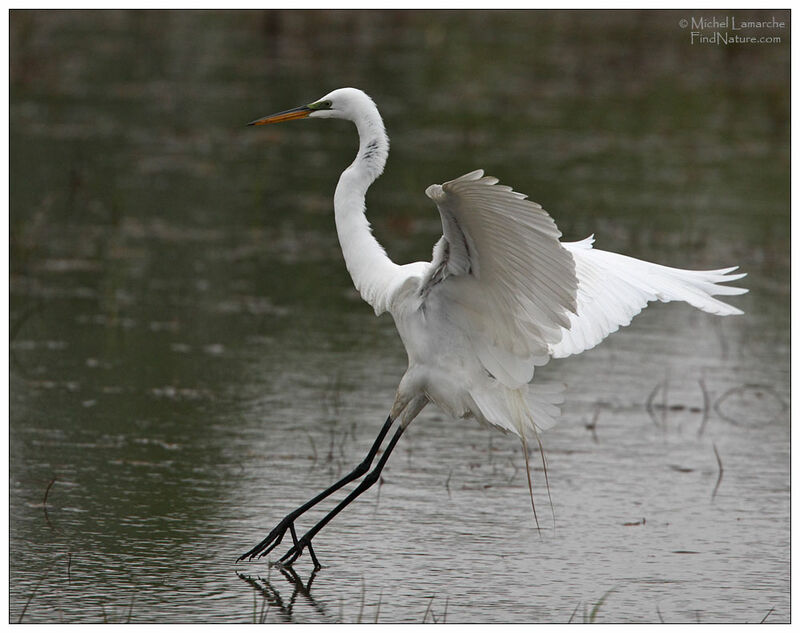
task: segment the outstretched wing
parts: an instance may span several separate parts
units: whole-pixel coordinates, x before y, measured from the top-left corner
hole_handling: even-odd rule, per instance
[[[508,387],[515,388],[530,382],[535,365],[547,363],[551,347],[559,341],[570,324],[569,314],[576,312],[578,283],[572,254],[558,242],[561,234],[552,218],[537,204],[478,170],[441,185],[432,185],[425,192],[437,204],[442,220],[443,236],[434,248],[433,261],[420,287],[424,308],[435,303],[442,314],[469,335],[475,351],[486,370]]]
[[[579,242],[562,244],[574,257],[578,280],[577,311],[569,316],[569,325],[558,342],[551,345],[551,356],[558,358],[576,354],[593,347],[621,326],[625,326],[651,301],[684,301],[697,308],[716,315],[742,314],[741,310],[714,298],[714,295],[737,295],[746,293],[747,289],[719,284],[743,278],[745,273],[732,274],[736,267],[704,271],[676,269],[592,248],[593,236]]]

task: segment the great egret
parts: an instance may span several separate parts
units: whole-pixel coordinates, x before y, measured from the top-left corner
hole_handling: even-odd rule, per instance
[[[682,301],[716,315],[742,314],[740,310],[719,300],[712,295],[738,295],[747,289],[717,285],[744,277],[733,273],[736,267],[705,271],[675,269],[592,248],[593,236],[577,242],[559,242],[560,230],[542,207],[478,170],[441,185],[431,185],[424,193],[437,204],[444,234],[433,248],[432,261],[398,265],[389,258],[372,233],[364,211],[367,188],[383,172],[390,146],[379,111],[370,97],[358,89],[342,87],[311,103],[250,122],[256,126],[303,118],[332,118],[353,121],[359,134],[359,148],[355,161],[341,174],[334,196],[335,223],[345,262],[356,288],[377,314],[391,313],[408,355],[408,368],[400,382],[390,413],[364,460],[349,474],[283,518],[267,537],[237,560],[265,555],[278,546],[288,529],[294,545],[279,559],[279,564],[292,565],[307,548],[316,568],[321,567],[312,547],[312,538],[337,514],[375,482],[405,429],[427,404],[432,402],[455,418],[471,418],[521,437],[527,461],[526,438],[553,424],[560,398],[558,391],[530,384],[536,366],[592,348],[642,310],[649,301]],[[299,516],[342,487],[363,476],[362,483],[299,539],[293,523]],[[369,469],[394,421],[400,422],[373,470]]]

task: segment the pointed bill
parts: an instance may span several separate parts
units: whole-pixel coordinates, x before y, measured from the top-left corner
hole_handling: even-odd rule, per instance
[[[253,121],[247,124],[250,126],[272,124],[297,119],[306,118],[314,110],[308,106],[301,106],[276,113]]]

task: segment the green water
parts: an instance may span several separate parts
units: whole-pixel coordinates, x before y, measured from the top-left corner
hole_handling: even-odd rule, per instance
[[[598,621],[752,622],[789,620],[789,29],[769,31],[783,42],[734,46],[691,45],[680,12],[13,12],[10,21],[10,620],[29,622],[357,622],[541,622],[579,620],[613,587],[597,614]],[[306,592],[265,564],[233,565],[280,517],[358,463],[385,417],[406,359],[390,317],[376,318],[354,291],[341,259],[332,218],[332,189],[356,149],[355,133],[346,122],[306,121],[255,130],[243,125],[256,117],[311,101],[346,84],[362,88],[378,102],[393,143],[386,173],[369,192],[368,209],[376,234],[396,261],[427,259],[440,230],[438,214],[423,193],[427,186],[481,167],[549,209],[568,240],[595,233],[598,247],[689,269],[740,264],[750,293],[733,300],[747,315],[721,320],[680,305],[655,305],[594,351],[551,364],[539,375],[569,384],[563,421],[545,435],[556,524],[539,538],[532,527],[521,450],[514,440],[428,410],[412,425],[385,471],[383,485],[343,513],[314,542],[325,567]],[[305,582],[311,565],[304,559],[296,567]],[[740,19],[767,14],[734,11]]]

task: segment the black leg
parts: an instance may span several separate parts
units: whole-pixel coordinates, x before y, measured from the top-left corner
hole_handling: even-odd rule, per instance
[[[305,548],[308,548],[315,565],[315,569],[319,569],[319,564],[311,548],[311,540],[322,528],[349,504],[378,481],[381,472],[400,437],[405,429],[405,425],[401,425],[397,430],[389,443],[375,468],[369,473],[353,491],[332,510],[298,540],[297,539],[293,545],[279,560],[282,565],[291,566],[299,557]]]
[[[367,473],[385,437],[393,423],[393,418],[389,416],[380,431],[376,439],[365,458],[353,471],[323,491],[306,503],[290,513],[256,546],[238,558],[237,562],[247,558],[252,559],[257,556],[261,557],[266,555],[280,544],[288,528],[291,531],[295,547],[298,543],[294,528],[294,521],[305,512],[344,486]],[[308,547],[316,569],[321,567],[310,545],[310,541],[303,547]]]

